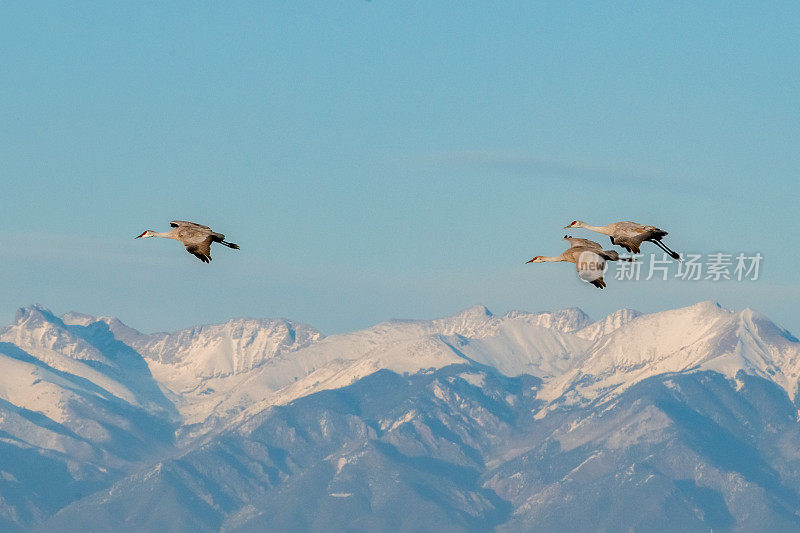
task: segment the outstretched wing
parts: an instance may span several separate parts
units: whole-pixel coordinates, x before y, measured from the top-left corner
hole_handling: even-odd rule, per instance
[[[580,238],[576,238],[565,234],[564,238],[570,245],[571,248],[578,247],[585,247],[595,249],[602,250],[602,246],[598,243],[594,241],[588,239]]]
[[[640,253],[640,247],[643,240],[640,235],[632,236],[627,236],[616,234],[612,238],[613,244],[617,245],[623,248],[627,251],[631,253],[638,254]]]
[[[648,225],[644,230],[637,234],[632,236],[615,234],[612,238],[613,243],[622,247],[628,251],[637,254],[641,253],[640,251],[640,247],[643,242],[657,240],[667,234],[667,233],[662,230]]]
[[[209,235],[205,240],[186,244],[186,251],[194,255],[203,262],[208,263],[212,260],[210,254],[210,245],[212,241],[211,237]]]
[[[618,252],[611,250],[601,250],[597,253],[604,259],[610,261],[619,261],[620,259]]]
[[[193,227],[205,229],[210,231],[210,227],[192,222],[175,220],[170,222],[170,227],[182,227],[180,226],[189,227]]]

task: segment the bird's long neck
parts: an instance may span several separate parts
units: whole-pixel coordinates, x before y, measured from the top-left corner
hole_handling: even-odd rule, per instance
[[[543,256],[539,259],[543,262],[560,262],[565,261],[564,254],[560,254],[559,256],[551,257]]]
[[[593,226],[588,224],[581,227],[595,232],[611,236],[613,233],[609,226]]]
[[[175,237],[172,230],[171,231],[165,232],[151,232],[153,237],[154,236],[164,238],[174,239]]]

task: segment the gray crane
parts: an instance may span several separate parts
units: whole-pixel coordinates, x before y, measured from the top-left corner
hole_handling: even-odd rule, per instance
[[[571,248],[578,247],[586,247],[601,251],[608,256],[608,260],[615,261],[620,260],[619,254],[615,251],[611,250],[603,250],[601,245],[595,241],[587,239],[573,237],[569,235],[565,235],[563,239],[569,243]],[[624,261],[631,261],[628,259],[621,259]]]
[[[645,241],[654,243],[671,257],[677,260],[681,260],[680,255],[661,241],[669,233],[656,227],[644,225],[638,223],[627,221],[611,223],[605,226],[593,226],[579,220],[575,220],[563,229],[574,228],[581,228],[588,229],[609,236],[612,243],[621,247],[632,253],[640,253],[640,246]]]
[[[167,232],[156,232],[151,230],[147,230],[135,238],[159,237],[177,240],[184,244],[187,251],[206,263],[211,262],[210,249],[211,243],[216,242],[233,249],[239,249],[239,245],[225,241],[225,235],[213,231],[207,226],[185,221],[171,221],[170,225],[173,229]]]
[[[633,262],[634,258],[620,258],[615,251],[603,251],[599,244],[589,240],[590,246],[573,246],[566,250],[556,257],[537,256],[525,263],[560,262],[569,262],[575,264],[578,276],[582,279],[601,289],[605,288],[606,284],[603,278],[606,261],[614,261],[619,260]],[[572,238],[565,235],[566,240]]]

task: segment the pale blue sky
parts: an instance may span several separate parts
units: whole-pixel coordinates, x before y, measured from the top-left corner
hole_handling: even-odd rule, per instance
[[[35,301],[55,310],[117,315],[135,328],[150,331],[225,320],[235,316],[282,316],[314,325],[329,333],[357,329],[392,317],[431,318],[482,302],[496,312],[580,307],[597,317],[624,306],[650,312],[712,298],[729,307],[751,306],[800,334],[800,282],[796,241],[800,152],[800,7],[797,3],[695,2],[424,2],[365,2],[3,2],[0,6],[0,324],[9,323],[15,308]],[[599,224],[628,219],[665,227],[673,249],[697,252],[762,252],[762,279],[751,283],[612,282],[604,292],[578,281],[570,265],[524,265],[533,255],[557,255],[563,248],[561,227],[576,218]],[[201,264],[173,241],[132,239],[144,229],[165,230],[175,217],[208,224],[241,245],[241,252],[216,248],[212,265]]]

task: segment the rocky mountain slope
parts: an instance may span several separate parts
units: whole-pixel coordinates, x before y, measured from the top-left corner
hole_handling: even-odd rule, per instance
[[[285,320],[238,320],[166,334],[143,335],[113,318],[71,314],[58,317],[37,305],[23,310],[0,335],[0,527],[51,530],[115,529],[120,523],[144,529],[257,530],[276,527],[298,529],[414,529],[649,528],[679,525],[689,530],[800,526],[800,436],[796,403],[800,368],[800,341],[753,310],[730,312],[709,301],[686,308],[647,315],[624,309],[594,323],[578,309],[539,313],[514,311],[498,317],[479,305],[452,317],[430,321],[390,321],[362,331],[326,337],[310,327]]]

